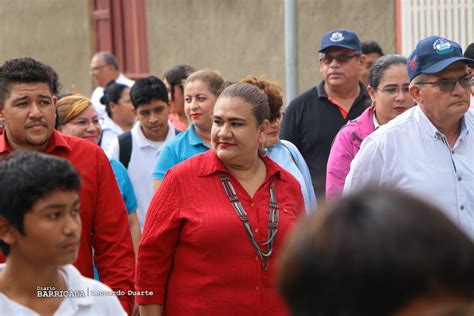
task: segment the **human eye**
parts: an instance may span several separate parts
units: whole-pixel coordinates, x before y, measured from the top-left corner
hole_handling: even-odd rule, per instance
[[[143,111],[139,111],[139,115],[142,115],[140,116],[146,117],[150,115],[150,111],[149,110],[145,110]]]
[[[203,102],[207,100],[208,99],[204,96],[198,96],[197,99],[198,102]]]
[[[456,79],[442,79],[438,81],[438,85],[440,88],[441,89],[451,89],[456,83]]]
[[[221,119],[217,118],[214,118],[213,121],[214,124],[218,126],[221,125]]]
[[[405,84],[407,85],[403,85],[402,88],[403,93],[408,93],[409,91],[409,84]]]
[[[79,126],[83,127],[88,125],[88,120],[84,119],[79,119],[75,121],[75,124]]]
[[[20,101],[15,104],[16,107],[24,107],[28,106],[28,102],[25,100],[21,101]]]
[[[50,100],[42,100],[38,103],[42,106],[49,106],[51,104]]]
[[[241,122],[232,122],[232,126],[237,127],[239,127],[245,125]]]
[[[472,77],[470,75],[466,75],[464,76],[459,79],[459,83],[464,87],[469,87],[471,84]]]
[[[187,103],[191,103],[192,102],[192,98],[190,97],[185,97],[185,102]]]
[[[398,88],[399,87],[393,86],[387,86],[382,90],[390,94],[393,94],[397,92]]]
[[[157,113],[158,114],[163,112],[164,108],[162,107],[158,107],[154,109],[154,113]]]
[[[58,219],[61,215],[62,214],[58,211],[53,211],[55,212],[51,212],[46,214],[46,218],[50,220],[54,220]]]
[[[340,55],[335,57],[335,58],[338,62],[342,63],[346,62],[351,58],[348,55],[344,54]]]
[[[80,213],[80,209],[79,207],[75,207],[71,210],[71,214],[75,217],[79,215]]]

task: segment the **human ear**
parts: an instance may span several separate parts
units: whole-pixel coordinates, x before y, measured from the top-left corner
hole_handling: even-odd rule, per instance
[[[413,99],[417,104],[422,103],[421,89],[420,88],[418,85],[410,85],[409,89],[409,93]]]
[[[270,127],[270,122],[266,118],[258,128],[258,139],[259,143],[264,143],[266,139],[266,136]]]
[[[17,237],[16,229],[12,227],[12,226],[8,220],[2,216],[0,216],[0,240],[1,240],[8,245],[13,245],[16,241],[16,235]]]
[[[370,97],[372,101],[373,104],[375,102],[376,90],[369,85],[368,87],[367,85],[367,89]]]

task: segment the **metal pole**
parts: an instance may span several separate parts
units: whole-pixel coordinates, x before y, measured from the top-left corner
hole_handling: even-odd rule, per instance
[[[285,0],[285,65],[286,87],[285,91],[286,97],[286,106],[296,96],[298,83],[297,80],[297,41],[296,0]]]

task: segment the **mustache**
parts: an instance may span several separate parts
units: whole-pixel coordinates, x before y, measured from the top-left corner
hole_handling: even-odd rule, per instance
[[[25,127],[28,128],[39,126],[44,126],[42,127],[48,128],[49,126],[47,122],[42,120],[35,120],[37,121],[33,121],[26,124]]]
[[[328,74],[341,74],[345,73],[341,70],[338,69],[330,71],[329,70]]]

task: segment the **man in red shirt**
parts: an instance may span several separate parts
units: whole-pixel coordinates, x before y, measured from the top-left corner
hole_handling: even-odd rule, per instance
[[[78,258],[75,265],[84,276],[93,278],[92,261],[96,264],[101,280],[115,291],[121,291],[120,301],[127,312],[131,313],[134,301],[133,296],[129,295],[129,290],[134,290],[134,254],[125,207],[112,170],[107,158],[100,147],[81,139],[66,136],[55,130],[55,111],[56,99],[52,93],[57,83],[55,73],[52,68],[31,58],[21,58],[6,61],[0,68],[0,114],[5,120],[4,134],[0,136],[0,158],[14,151],[37,151],[65,158],[70,161],[79,172],[83,185],[79,195],[81,203],[80,212],[82,223],[81,241]],[[92,258],[92,248],[94,253]]]

